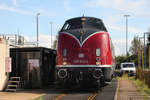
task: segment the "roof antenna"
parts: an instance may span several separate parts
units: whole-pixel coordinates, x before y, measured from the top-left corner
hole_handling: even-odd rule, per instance
[[[84,13],[83,16],[81,17],[84,17]]]
[[[82,21],[86,21],[85,20],[84,13],[81,19]]]

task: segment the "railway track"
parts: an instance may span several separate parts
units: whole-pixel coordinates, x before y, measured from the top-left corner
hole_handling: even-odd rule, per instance
[[[65,94],[61,94],[56,97],[51,100],[59,100],[65,96],[67,95]]]
[[[69,94],[61,94],[51,100],[61,100],[64,99],[67,100],[65,97],[65,96],[67,97]],[[88,96],[87,99],[84,100],[94,100],[94,98],[97,96],[98,93],[93,93]],[[74,99],[79,99],[79,98],[73,97]],[[81,94],[81,99],[82,99],[83,94]],[[68,100],[70,99],[68,98]],[[86,96],[86,95],[85,96]],[[63,97],[64,97],[64,98]]]
[[[112,80],[112,82],[108,85],[104,86],[106,87],[101,87],[103,88],[99,91],[95,93],[93,90],[81,90],[63,89],[59,88],[50,90],[47,92],[47,94],[41,97],[42,99],[37,98],[37,99],[34,100],[114,100],[115,95],[117,86],[117,82],[116,80]]]
[[[94,99],[98,93],[95,93],[90,96],[89,97],[87,100],[94,100]]]

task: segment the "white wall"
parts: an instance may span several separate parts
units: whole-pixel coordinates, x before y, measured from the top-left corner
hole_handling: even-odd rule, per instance
[[[9,57],[9,45],[6,40],[0,38],[0,90],[1,92],[4,88],[4,86],[5,86],[8,79],[8,73],[6,76],[5,69],[5,58],[8,57]]]

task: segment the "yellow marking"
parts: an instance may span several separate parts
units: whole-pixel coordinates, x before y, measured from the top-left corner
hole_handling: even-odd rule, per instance
[[[59,95],[55,98],[52,100],[58,100],[65,96],[67,94],[62,94],[60,95]]]
[[[118,100],[119,91],[120,87],[120,79],[118,79],[118,81],[117,86],[118,84],[117,89],[115,95],[115,96],[114,100]]]
[[[88,99],[89,100],[94,100],[95,96],[96,98],[97,93],[95,93],[91,95]]]

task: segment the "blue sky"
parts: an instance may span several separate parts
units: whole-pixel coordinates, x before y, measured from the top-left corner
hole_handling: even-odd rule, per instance
[[[87,16],[95,17],[99,18],[103,20],[109,32],[114,44],[116,52],[116,56],[117,55],[125,54],[125,49],[126,51],[125,44],[125,18],[122,16],[126,14],[132,15],[128,18],[128,29],[129,27],[128,36],[128,44],[130,47],[131,41],[135,35],[142,36],[144,32],[147,32],[150,27],[150,11],[149,13],[150,8],[150,4],[149,0],[0,0],[0,34],[17,34],[18,29],[21,35],[25,36],[28,41],[35,41],[36,39],[36,14],[40,12],[39,19],[39,24],[40,44],[41,46],[45,46],[50,47],[50,36],[51,28],[49,22],[54,22],[53,27],[53,41],[55,37],[55,36],[64,23],[67,19],[84,15]]]

